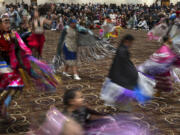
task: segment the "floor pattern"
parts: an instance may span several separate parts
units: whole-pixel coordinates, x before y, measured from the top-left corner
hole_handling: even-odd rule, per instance
[[[103,102],[99,98],[99,93],[103,82],[108,72],[109,68],[111,64],[111,59],[105,59],[105,60],[94,62],[96,63],[82,63],[79,70],[80,72],[80,76],[84,79],[81,81],[75,81],[70,78],[66,78],[62,77],[63,83],[56,92],[52,93],[44,93],[39,90],[34,90],[24,91],[20,96],[16,97],[11,106],[10,110],[10,114],[14,121],[9,125],[0,118],[0,135],[21,135],[25,134],[28,130],[31,123],[41,122],[44,118],[45,114],[51,105],[55,105],[59,110],[63,110],[62,98],[64,91],[71,89],[77,89],[81,90],[85,98],[88,105],[94,109],[98,111],[112,114],[121,113],[121,106],[115,107],[105,107]],[[134,107],[134,111],[133,115],[144,125],[152,131],[152,135],[180,135],[180,86],[176,84],[174,86],[174,91],[169,93],[162,93],[161,97],[155,98],[149,103],[144,105],[140,105],[136,103],[133,103]],[[146,59],[147,59],[149,55],[153,53],[156,49],[160,47],[159,43],[147,41],[145,32],[141,31],[136,31],[126,30],[121,33],[121,37],[125,34],[130,33],[134,35],[136,39],[135,44],[131,49],[133,62],[138,65]],[[46,45],[45,45],[43,57],[45,61],[50,62],[55,52],[59,34],[58,32],[47,31],[46,34]],[[113,44],[117,46],[119,41],[118,39],[113,41]]]

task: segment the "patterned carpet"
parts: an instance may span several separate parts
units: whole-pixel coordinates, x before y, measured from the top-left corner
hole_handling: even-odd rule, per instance
[[[55,93],[44,93],[39,90],[35,90],[24,91],[20,96],[16,97],[11,106],[10,110],[10,114],[14,121],[13,123],[9,124],[6,123],[0,119],[0,135],[22,135],[29,130],[28,129],[32,122],[33,123],[40,122],[42,121],[46,112],[51,105],[55,105],[59,110],[63,110],[62,97],[65,90],[72,89],[78,89],[82,91],[86,100],[87,104],[94,109],[98,111],[112,114],[117,113],[121,113],[121,106],[117,107],[104,107],[103,102],[99,98],[99,93],[103,82],[108,72],[109,68],[111,64],[111,59],[105,59],[105,60],[94,62],[96,63],[82,63],[79,70],[80,72],[80,76],[84,79],[81,81],[75,81],[71,79],[62,77],[63,83],[58,89]],[[133,102],[134,107],[134,111],[133,115],[138,118],[138,121],[141,121],[142,124],[151,130],[152,135],[180,135],[180,94],[179,85],[174,85],[174,91],[170,93],[162,93],[161,97],[155,98],[149,103],[143,106]],[[158,43],[147,41],[145,32],[139,31],[123,30],[120,37],[126,33],[130,33],[134,35],[136,39],[135,44],[131,50],[132,54],[132,59],[134,63],[138,65],[142,62],[160,46]],[[46,45],[45,45],[43,57],[45,61],[50,62],[55,52],[59,34],[58,32],[47,31],[46,34]],[[116,46],[119,40],[117,39],[112,42]]]

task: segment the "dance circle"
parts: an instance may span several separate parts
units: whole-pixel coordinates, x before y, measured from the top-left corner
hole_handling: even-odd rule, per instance
[[[23,107],[19,107],[21,108],[15,108],[17,109],[10,110],[11,114],[11,116],[20,116],[28,114],[30,112],[29,108]]]
[[[96,107],[95,110],[99,112],[110,114],[111,112],[111,114],[118,113],[118,110],[114,107],[110,106],[104,107],[106,106],[98,106],[100,107]]]
[[[84,68],[80,68],[80,72],[85,73],[86,73],[90,74],[95,72],[99,70],[98,69],[90,66],[89,64],[89,66]],[[89,68],[90,67],[92,68]]]
[[[96,80],[103,80],[105,77],[105,75],[101,74],[94,74],[90,75],[90,78]]]
[[[100,92],[96,90],[98,89],[90,88],[85,88],[87,89],[83,89],[82,93],[86,95],[87,94],[99,93]]]
[[[140,107],[146,110],[150,110],[155,111],[159,110],[159,108],[163,107],[167,107],[167,104],[165,102],[161,101],[151,101],[151,102],[144,104],[139,104]]]
[[[84,88],[84,85],[80,84],[69,84],[64,88],[68,90],[73,89],[80,90]]]
[[[9,134],[19,134],[19,135],[23,134],[23,135],[27,132],[29,131],[29,122],[25,122],[23,123],[19,122],[17,123],[13,123],[13,124],[8,127],[10,128],[7,128],[6,132]]]
[[[54,98],[50,97],[41,97],[43,98],[39,98],[34,101],[35,103],[39,105],[48,106],[54,104],[56,100]]]
[[[83,95],[84,98],[86,103],[89,105],[97,105],[96,102],[98,100],[98,96],[94,94],[86,94],[88,95]]]
[[[164,129],[160,130],[159,129],[155,131],[152,131],[151,134],[154,135],[176,135],[173,130],[167,129],[162,128]]]
[[[172,106],[168,107],[160,108],[160,112],[163,114],[179,114],[180,116],[180,107],[178,106]]]
[[[140,120],[141,120],[145,117],[143,113],[133,113],[133,116],[139,119]]]
[[[170,124],[175,126],[179,128],[180,126],[180,115],[178,114],[173,114],[171,115],[167,115],[164,117],[165,121],[166,121]]]
[[[56,96],[58,95],[54,96],[49,96],[49,98],[51,98],[55,100],[55,102],[63,102],[63,100],[62,96],[58,96],[60,95]]]

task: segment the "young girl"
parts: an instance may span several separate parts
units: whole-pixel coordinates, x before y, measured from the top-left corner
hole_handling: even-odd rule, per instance
[[[66,91],[64,95],[64,99],[63,101],[65,106],[64,113],[69,116],[73,118],[83,126],[84,126],[89,122],[92,120],[98,119],[99,118],[103,118],[103,114],[90,109],[84,104],[84,100],[81,92],[77,90],[68,90],[70,91]]]

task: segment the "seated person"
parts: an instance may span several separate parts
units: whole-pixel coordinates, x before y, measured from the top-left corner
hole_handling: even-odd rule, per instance
[[[138,28],[143,29],[147,29],[148,31],[149,28],[145,19],[143,17],[140,22],[138,24]]]

